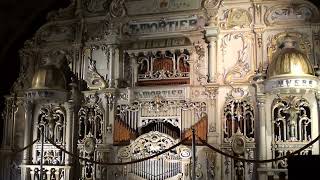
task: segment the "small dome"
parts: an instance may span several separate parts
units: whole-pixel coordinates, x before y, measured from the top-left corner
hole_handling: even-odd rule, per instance
[[[46,65],[44,66],[39,68],[37,72],[34,74],[32,82],[32,89],[48,89],[61,90],[65,90],[66,88],[66,80],[63,72],[54,65]]]
[[[314,70],[309,60],[305,54],[298,50],[294,47],[294,42],[290,39],[286,39],[284,45],[284,46],[273,58],[271,63],[268,68],[267,75],[268,78],[276,76],[282,76],[284,75],[295,76],[314,75]]]

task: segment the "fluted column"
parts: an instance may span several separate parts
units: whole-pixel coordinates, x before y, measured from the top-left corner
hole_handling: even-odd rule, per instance
[[[259,129],[258,148],[258,156],[260,160],[262,160],[267,159],[266,152],[267,147],[266,146],[266,121],[265,116],[266,118],[265,109],[265,95],[259,95],[257,96],[258,112],[258,123]],[[260,171],[259,174],[259,180],[267,180],[267,175],[263,172],[265,171]],[[262,169],[264,169],[266,168],[266,164],[261,164],[258,166]]]
[[[217,69],[217,41],[219,30],[217,27],[207,27],[206,30],[205,34],[208,45],[208,81],[209,83],[214,81]]]
[[[26,100],[23,105],[24,105],[25,111],[25,118],[24,137],[24,147],[30,144],[31,143],[32,127],[33,111],[34,105],[32,101],[28,100]],[[31,158],[30,157],[31,149],[29,148],[25,150],[24,149],[23,154],[22,165],[26,165],[32,163],[30,162]],[[29,176],[30,170],[30,168],[27,168],[22,166],[21,171],[21,180],[29,180],[30,174]]]
[[[315,117],[317,114],[317,119],[316,119],[311,123],[312,129],[312,139],[315,139],[319,134],[319,130],[320,126],[319,128],[320,116],[320,92],[318,92],[317,95],[317,108],[313,107],[311,108],[315,108],[311,111],[315,112]],[[319,141],[314,145],[313,146],[313,153],[315,154],[319,154],[320,152],[320,141]]]
[[[137,56],[134,54],[130,54],[129,57],[130,55],[130,60],[132,71],[132,78],[131,82],[132,80],[131,85],[133,87],[135,87],[135,85],[138,80],[138,71]]]
[[[33,109],[33,102],[29,100],[28,100],[24,102],[25,114],[25,121],[24,138],[24,147],[30,144],[31,143],[32,127]],[[23,152],[23,159],[22,163],[25,164],[29,164],[30,162],[30,152],[31,152],[30,148],[29,148],[24,151]]]
[[[109,46],[109,79],[108,77],[109,81],[109,87],[113,87],[114,83],[113,85],[113,77],[114,71],[113,73],[114,69],[114,60],[115,62],[114,57],[114,51],[112,47],[113,46]]]
[[[67,151],[72,152],[72,138],[74,115],[74,107],[75,107],[73,103],[71,102],[67,102],[65,103],[66,111],[66,134],[65,138],[66,148]],[[65,155],[65,164],[68,165],[72,164],[72,159],[70,155],[66,154]]]
[[[117,88],[119,77],[119,50],[117,45],[110,45],[108,46],[109,50],[109,83],[109,87],[113,88],[114,87],[116,86]]]

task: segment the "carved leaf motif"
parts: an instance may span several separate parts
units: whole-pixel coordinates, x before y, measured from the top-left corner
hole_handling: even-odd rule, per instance
[[[252,22],[252,18],[249,12],[243,9],[231,9],[228,14],[227,24],[227,28],[232,28],[239,27],[237,28],[249,27]]]
[[[251,61],[249,58],[252,50],[251,51],[250,45],[252,38],[251,34],[237,34],[233,35],[229,34],[222,39],[222,43],[221,45],[224,56],[230,57],[230,54],[226,54],[228,43],[234,40],[240,39],[241,41],[241,49],[237,51],[237,60],[235,64],[231,67],[229,69],[225,69],[226,72],[224,76],[224,81],[225,83],[236,82],[244,82],[248,81],[248,77],[254,73],[252,69],[252,65],[250,65]],[[228,63],[225,64],[228,65]]]
[[[126,12],[124,4],[124,0],[113,0],[110,5],[110,12],[111,16],[116,17],[120,17],[124,16]]]
[[[217,5],[221,3],[221,0],[204,0],[203,5],[203,7],[208,8],[213,8],[217,6]]]

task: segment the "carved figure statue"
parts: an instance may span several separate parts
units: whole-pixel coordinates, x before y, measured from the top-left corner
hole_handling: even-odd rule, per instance
[[[49,137],[48,138],[52,139],[54,136],[54,131],[55,123],[54,118],[52,114],[51,109],[48,113],[48,115],[46,115],[46,118],[48,126],[48,131],[49,129],[48,134]]]
[[[289,117],[287,121],[288,132],[287,135],[290,139],[291,140],[295,140],[297,139],[296,134],[297,136],[296,132],[297,126],[298,115],[300,112],[299,108],[297,108],[291,105],[288,109],[287,112],[289,115]]]

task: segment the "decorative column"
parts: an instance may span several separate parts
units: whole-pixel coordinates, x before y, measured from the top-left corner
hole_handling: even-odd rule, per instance
[[[30,144],[31,143],[31,139],[32,131],[31,133],[32,128],[33,110],[33,102],[29,100],[27,100],[24,102],[25,114],[25,121],[24,138],[24,147]],[[22,164],[29,164],[30,162],[30,147],[23,152],[23,159]]]
[[[265,95],[257,95],[258,113],[258,125],[259,129],[258,152],[258,156],[260,160],[262,160],[266,159],[266,148],[268,148],[264,146],[266,146],[266,127],[265,120],[266,122],[265,116],[266,118],[265,111]],[[267,173],[266,175],[264,171],[260,171],[262,172],[259,172],[259,180],[267,180]],[[259,168],[264,169],[266,168],[266,164],[259,164]]]
[[[115,45],[113,46],[114,56],[114,68],[113,66],[114,70],[113,70],[114,72],[114,86],[116,89],[119,85],[120,71],[120,58],[119,49],[117,45]]]
[[[105,97],[106,101],[105,106],[105,115],[104,121],[105,127],[104,132],[105,130],[104,139],[104,143],[107,144],[113,144],[113,133],[112,135],[113,130],[112,128],[114,123],[114,119],[110,119],[110,114],[112,113],[111,111],[113,110],[114,98],[115,98],[112,92],[107,92],[106,94],[105,92]]]
[[[256,63],[255,61],[256,65],[256,68],[259,68],[261,66],[262,68],[266,67],[263,65],[266,63],[266,66],[268,62],[265,62],[262,60],[264,59],[263,56],[263,29],[261,28],[257,28],[255,29],[254,30],[255,34],[255,38],[256,44],[258,46],[255,46],[256,50],[255,51]]]
[[[33,110],[34,105],[33,102],[29,100],[25,100],[24,105],[23,103],[25,110],[25,118],[24,137],[24,147],[30,144],[31,142],[32,128]],[[30,157],[31,149],[29,148],[25,150],[24,149],[23,154],[22,165],[25,165],[30,164],[31,157],[30,159]],[[24,166],[22,166],[21,169],[21,180],[28,180],[29,178],[30,169]]]
[[[319,130],[320,126],[319,128],[320,116],[320,92],[317,92],[316,95],[317,107],[316,109],[313,105],[312,110],[313,112],[317,112],[313,114],[317,115],[317,119],[314,118],[315,120],[311,122],[312,126],[312,139],[315,139],[319,134]],[[320,148],[319,150],[320,145],[320,141],[319,141],[313,145],[312,151],[314,151],[311,153],[315,154],[319,154],[320,152]]]
[[[108,52],[109,50],[109,75],[108,79],[109,83],[109,88],[112,88],[114,84],[113,84],[114,64],[115,59],[114,58],[114,51],[112,47],[112,45],[107,46],[109,47]]]
[[[131,86],[134,87],[135,87],[136,82],[137,84],[138,78],[138,70],[137,57],[134,53],[130,53],[129,55],[130,59],[130,62],[132,70],[132,74],[131,77],[132,75]]]
[[[206,29],[206,38],[208,42],[208,78],[208,82],[214,82],[216,73],[217,73],[217,42],[218,28],[214,27],[212,27]]]
[[[216,97],[218,93],[218,87],[206,87],[205,93],[207,98],[208,116],[208,136],[213,136],[216,138],[218,137],[218,133],[216,132],[217,126],[221,127],[218,125],[217,124],[217,114],[216,112],[218,108],[217,106]],[[209,141],[209,143],[217,143],[215,138],[212,142]]]
[[[12,145],[13,141],[11,140],[13,136],[12,130],[13,126],[11,125],[10,124],[15,121],[15,117],[14,119],[15,113],[15,109],[18,109],[15,107],[15,103],[12,97],[6,97],[5,100],[5,107],[1,115],[4,121],[3,124],[2,141],[1,148],[4,149],[10,149]],[[10,136],[11,134],[11,138]]]
[[[262,68],[261,68],[256,71],[255,77],[254,75],[253,79],[255,82],[255,86],[258,110],[258,118],[254,119],[258,122],[256,124],[259,128],[259,132],[255,133],[258,137],[258,157],[260,160],[264,160],[268,158],[267,153],[267,149],[272,147],[267,143],[267,137],[268,133],[267,124],[266,120],[270,118],[267,118],[267,108],[265,107],[271,108],[268,106],[266,106],[266,98],[264,82],[266,78],[266,74]],[[267,173],[266,175],[267,164],[259,164],[258,170],[257,168],[259,180],[267,180],[268,178]],[[271,131],[270,130],[269,133],[270,131],[269,135],[270,137]]]
[[[119,77],[119,50],[117,46],[118,45],[108,45],[109,55],[109,87],[112,88],[116,86],[117,88]]]
[[[218,87],[214,86],[210,86],[212,87],[206,87],[206,88],[205,92],[207,100],[207,105],[208,125],[208,143],[211,144],[218,144],[222,143],[220,141],[221,137],[219,132],[217,132],[217,128],[218,130],[220,129],[216,127],[221,127],[221,125],[219,121],[217,121],[217,120],[219,116],[217,112],[219,108],[217,101],[218,91]],[[221,174],[220,169],[222,168],[220,163],[213,163],[216,162],[221,162],[221,155],[217,155],[212,163],[212,169],[208,169],[208,173],[210,170],[210,174],[215,177],[221,177]]]
[[[65,138],[66,146],[65,146],[67,151],[69,152],[73,152],[72,147],[72,132],[74,125],[73,126],[74,116],[74,110],[75,104],[74,106],[73,102],[67,102],[65,103],[66,111],[66,124],[65,131],[66,129],[66,134]],[[65,155],[65,164],[68,165],[72,164],[72,159],[70,155],[66,154]]]

